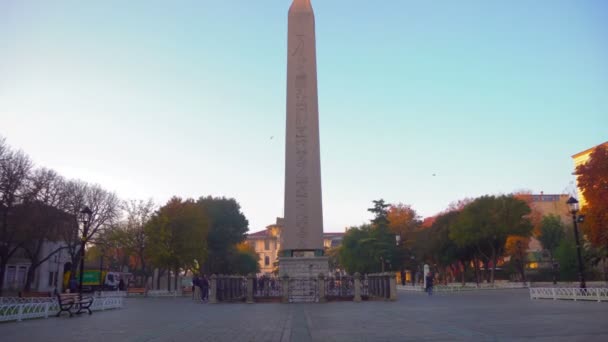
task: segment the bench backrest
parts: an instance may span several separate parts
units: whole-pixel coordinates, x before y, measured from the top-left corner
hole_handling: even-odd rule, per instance
[[[74,300],[79,299],[79,294],[77,293],[59,293],[58,296],[59,300],[62,301]]]

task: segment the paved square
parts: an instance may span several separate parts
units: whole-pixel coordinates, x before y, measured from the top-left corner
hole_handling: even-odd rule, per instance
[[[185,298],[139,298],[127,299],[125,309],[100,312],[96,312],[91,316],[52,318],[0,324],[0,336],[3,341],[228,341],[439,341],[519,341],[526,340],[555,341],[608,341],[608,303],[541,300],[531,301],[526,289],[440,294],[430,297],[420,293],[399,292],[399,299],[396,303],[384,302],[309,304],[224,304],[212,305],[195,303]]]

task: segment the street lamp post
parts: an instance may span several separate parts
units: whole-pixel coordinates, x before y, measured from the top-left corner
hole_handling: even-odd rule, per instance
[[[570,197],[566,203],[568,204],[572,216],[574,227],[575,240],[577,252],[578,268],[579,274],[580,288],[586,288],[586,285],[584,275],[584,268],[582,260],[580,244],[578,229],[577,220],[577,213],[579,210],[579,203],[574,197]]]
[[[81,243],[80,256],[81,258],[80,263],[79,286],[79,293],[80,299],[82,299],[83,285],[84,264],[86,239],[88,235],[88,231],[92,213],[91,209],[86,206],[80,211],[80,218],[79,218],[83,225],[83,233]]]

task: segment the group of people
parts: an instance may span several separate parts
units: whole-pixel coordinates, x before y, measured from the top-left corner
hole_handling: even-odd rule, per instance
[[[193,285],[192,286],[193,300],[200,300],[203,302],[207,302],[209,298],[209,282],[206,276],[202,275],[201,277],[195,276],[192,281]]]

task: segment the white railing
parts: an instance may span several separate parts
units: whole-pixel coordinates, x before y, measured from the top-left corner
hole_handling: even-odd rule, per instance
[[[599,302],[604,301],[608,301],[608,288],[554,288],[530,288],[530,299],[551,299],[555,300],[559,299],[572,300],[576,301],[579,300],[590,300]]]
[[[125,291],[104,291],[102,292],[95,292],[95,297],[104,297],[102,298],[109,297],[127,297],[127,292]]]
[[[44,302],[38,302],[3,304],[0,305],[0,322],[7,321],[20,321],[25,319],[40,318],[46,318],[57,314],[59,310],[56,300],[49,298],[35,298],[38,299],[48,299]],[[93,311],[100,311],[110,309],[123,308],[123,297],[95,297],[90,309]]]
[[[157,290],[150,290],[148,291],[147,292],[147,296],[150,297],[176,297],[180,295],[180,292],[178,291]]]
[[[55,300],[51,297],[0,297],[0,306],[2,305],[15,304],[29,304],[40,303],[49,302]]]
[[[424,287],[420,286],[404,285],[397,285],[397,290],[403,291],[420,292],[424,292]]]
[[[452,283],[447,285],[436,285],[432,288],[434,292],[456,292],[467,291],[488,290],[509,289],[513,289],[528,288],[527,284],[523,283],[506,283],[484,284],[478,284],[481,286],[478,287],[474,284],[468,284],[462,287],[462,284]],[[424,286],[398,285],[396,289],[403,291],[421,292],[425,292]]]
[[[574,282],[558,282],[556,285],[551,282],[531,282],[530,287],[549,288],[557,287],[560,288],[577,288],[581,284],[578,281]],[[586,286],[590,288],[608,288],[608,282],[604,281],[587,281]]]

